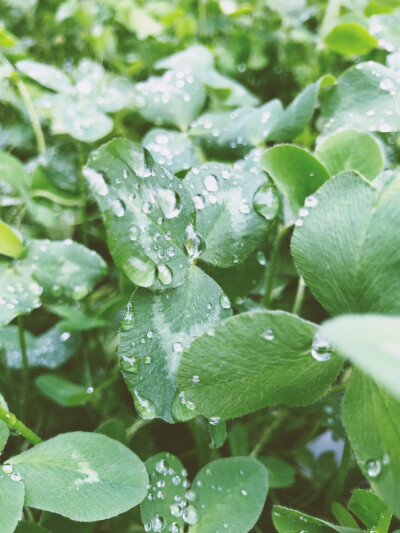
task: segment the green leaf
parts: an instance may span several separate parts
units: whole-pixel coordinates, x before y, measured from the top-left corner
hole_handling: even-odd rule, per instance
[[[42,288],[32,279],[30,270],[26,268],[21,268],[15,269],[0,265],[0,326],[8,324],[16,317],[22,314],[28,314],[34,309],[40,307],[41,303],[39,297],[42,292]]]
[[[304,203],[306,197],[315,192],[323,183],[329,179],[329,175],[325,167],[310,153],[298,146],[284,144],[275,146],[267,150],[263,155],[261,159],[261,165],[263,169],[267,171],[284,195],[289,204],[292,211],[295,216]]]
[[[31,189],[30,191],[33,198],[39,197],[40,198],[44,198],[64,206],[72,206],[79,205],[81,201],[80,196],[72,194],[57,187],[53,183],[46,173],[45,168],[39,165],[35,170],[32,176]]]
[[[266,456],[262,457],[258,457],[258,460],[267,468],[268,472],[269,485],[271,489],[281,488],[285,488],[289,487],[293,485],[295,481],[295,469],[289,464],[287,462],[272,456]]]
[[[352,170],[357,171],[369,180],[373,180],[383,169],[384,165],[382,152],[379,144],[371,135],[354,130],[344,130],[333,134],[325,138],[318,146],[315,152],[315,156],[323,163],[331,176],[345,170]]]
[[[291,249],[297,269],[316,298],[333,315],[355,312],[395,314],[400,312],[400,279],[398,275],[398,266],[400,259],[400,233],[392,230],[400,225],[399,192],[394,195],[381,193],[355,172],[347,171],[339,174],[330,180],[306,201],[303,216],[299,219],[292,238]]]
[[[225,421],[220,421],[219,419],[211,418],[209,421],[209,429],[211,440],[210,444],[210,448],[218,449],[223,446],[227,438],[227,425]]]
[[[2,533],[12,533],[14,532],[22,513],[24,502],[24,485],[14,474],[13,479],[11,477],[12,473],[8,474],[4,472],[4,465],[2,470],[0,467],[0,529]]]
[[[21,476],[26,489],[25,504],[32,507],[60,514],[76,521],[94,521],[107,519],[128,510],[141,502],[146,495],[148,478],[144,465],[132,451],[118,442],[97,433],[73,432],[56,436],[10,459],[7,463],[13,465],[14,471]]]
[[[137,285],[158,289],[180,286],[186,278],[189,259],[183,249],[186,227],[191,224],[194,211],[194,205],[182,183],[165,169],[154,162],[149,152],[136,143],[122,139],[115,139],[92,154],[84,173],[104,217],[110,251],[117,266]]]
[[[20,266],[31,269],[33,276],[43,288],[42,300],[47,303],[53,303],[63,301],[79,300],[85,297],[106,274],[107,266],[105,262],[97,253],[74,241],[67,239],[63,241],[33,240],[28,244],[24,255],[20,262]]]
[[[187,472],[179,459],[170,453],[162,452],[148,459],[145,463],[150,480],[150,485],[148,495],[142,502],[140,506],[140,512],[142,520],[146,530],[155,531],[183,531],[184,525],[183,514],[186,503],[186,493],[188,489]],[[151,529],[146,529],[146,527],[151,526]]]
[[[27,351],[28,361],[30,367],[41,367],[53,369],[62,365],[74,355],[79,345],[80,337],[76,335],[72,336],[68,331],[61,332],[58,328],[52,328],[40,336],[33,336],[29,331],[25,331],[25,339]],[[4,351],[4,357],[5,363],[8,368],[22,369],[23,367],[20,344],[18,326],[10,325],[0,329],[0,346]]]
[[[342,505],[337,502],[331,502],[331,511],[340,525],[353,528],[361,531],[355,519],[351,513]]]
[[[195,68],[197,74],[211,93],[212,96],[216,96],[218,100],[222,100],[223,104],[228,107],[249,106],[254,106],[259,104],[259,98],[246,89],[243,85],[232,79],[219,73],[216,70],[208,68],[200,67],[196,65]]]
[[[0,220],[0,253],[9,257],[16,258],[20,257],[23,252],[24,248],[23,241],[21,235],[13,228],[6,224]]]
[[[399,519],[400,515],[398,503],[400,499],[400,486],[398,482],[400,475],[400,453],[398,444],[400,437],[400,401],[377,385],[374,380],[364,375],[359,370],[355,369],[345,393],[343,408],[343,421],[358,463],[373,489]]]
[[[102,318],[91,317],[87,315],[79,309],[65,305],[52,305],[48,307],[50,311],[64,319],[56,323],[57,329],[64,332],[85,331],[102,327],[107,327],[108,321]]]
[[[302,133],[302,132],[312,119],[318,102],[318,93],[321,86],[325,86],[333,83],[334,79],[332,76],[325,76],[316,82],[310,85],[300,92],[285,110],[279,120],[274,125],[271,132],[267,136],[267,141],[284,142],[290,141]]]
[[[164,73],[162,77],[151,76],[147,81],[136,84],[136,106],[143,117],[147,120],[157,125],[171,125],[176,126],[185,131],[189,125],[200,113],[204,105],[206,98],[206,93],[204,85],[197,75],[195,71],[189,67],[182,71],[170,70]]]
[[[257,521],[263,508],[268,489],[268,472],[261,463],[255,459],[246,457],[219,459],[208,464],[202,468],[195,478],[192,488],[194,495],[186,513],[190,533],[198,533],[215,531],[227,529],[240,533],[247,533]]]
[[[0,419],[0,456],[8,440],[10,433],[8,426],[2,421]],[[6,402],[3,396],[0,393],[0,407],[1,407],[7,411],[8,411],[8,407]]]
[[[295,510],[277,505],[273,507],[272,516],[274,525],[279,533],[299,533],[299,531],[307,531],[307,533],[329,533],[333,531],[340,533],[359,533],[360,529],[349,528],[335,525],[323,520],[316,518]]]
[[[238,108],[232,111],[212,112],[206,112],[193,122],[191,126],[190,134],[203,140],[207,146],[213,147],[248,150],[249,147],[256,146],[266,139],[282,116],[282,105],[279,99],[274,99],[257,108],[248,106]]]
[[[71,83],[68,77],[64,72],[57,68],[46,64],[30,60],[21,60],[16,63],[18,70],[30,78],[36,81],[42,85],[56,92],[66,92],[72,89]]]
[[[347,357],[362,370],[388,389],[395,396],[400,397],[399,383],[400,379],[400,317],[394,317],[379,315],[349,315],[336,318],[325,323],[321,329],[321,335],[335,346],[343,355]]]
[[[356,489],[352,494],[348,507],[361,521],[368,529],[374,528],[376,526],[381,523],[382,516],[386,517],[388,527],[392,516],[387,507],[378,497],[377,495],[370,491],[360,489]]]
[[[185,392],[185,398],[193,402],[198,412],[208,417],[220,417],[224,419],[238,417],[269,405],[286,404],[299,406],[313,403],[324,394],[337,375],[342,365],[341,359],[335,355],[330,360],[318,361],[310,352],[320,349],[314,344],[315,325],[296,316],[282,311],[255,311],[234,316],[220,323],[212,330],[195,339],[183,353],[178,372],[178,388]]]
[[[73,407],[86,404],[94,399],[93,390],[80,385],[78,385],[58,376],[51,374],[44,374],[35,379],[35,383],[42,393],[53,401],[65,407]]]
[[[126,426],[122,421],[115,418],[111,418],[100,425],[95,431],[96,433],[100,433],[120,442],[125,445],[129,445],[129,440],[127,434]]]
[[[256,212],[253,207],[253,197],[259,187],[266,182],[266,176],[262,174],[256,174],[229,167],[221,163],[206,163],[199,168],[192,169],[184,178],[183,183],[192,196],[196,209],[196,220],[195,229],[205,241],[205,249],[201,256],[201,260],[223,268],[230,267],[245,260],[250,254],[262,241],[270,226],[270,222]]]
[[[138,289],[133,293],[121,325],[121,333],[119,349],[119,355],[122,371],[129,390],[133,394],[136,408],[139,414],[145,418],[160,417],[169,422],[174,422],[172,411],[172,404],[176,391],[176,375],[182,350],[190,344],[191,340],[200,335],[224,318],[228,317],[231,313],[229,301],[215,282],[195,266],[190,266],[186,283],[178,288],[155,293],[144,289]]]
[[[400,119],[397,96],[400,88],[398,73],[378,63],[368,62],[351,67],[338,78],[337,82],[322,100],[321,111],[321,121],[326,132],[336,131],[340,128],[351,128],[363,131],[374,131],[386,133],[400,131]]]
[[[158,128],[154,128],[149,131],[143,139],[142,144],[150,152],[154,159],[158,164],[162,165],[173,173],[188,169],[199,164],[199,159],[196,153],[196,149],[193,143],[187,134]]]
[[[195,65],[210,68],[214,66],[213,56],[210,50],[205,46],[197,44],[188,47],[184,50],[163,58],[155,63],[155,69],[174,69],[179,70],[186,66],[191,66]]]
[[[354,22],[343,22],[343,23],[336,25],[325,38],[325,42],[329,49],[340,54],[347,55],[359,55],[368,53],[378,46],[378,41],[362,26]]]

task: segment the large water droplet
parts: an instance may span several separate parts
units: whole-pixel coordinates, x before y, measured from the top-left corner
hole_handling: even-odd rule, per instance
[[[161,532],[165,528],[166,522],[163,516],[156,514],[153,518],[151,522],[152,527],[154,532]]]
[[[14,481],[20,481],[21,479],[21,475],[18,473],[12,473],[10,477],[11,480]]]
[[[229,299],[225,294],[221,294],[219,299],[220,301],[221,307],[224,309],[230,309],[231,307],[231,303]]]
[[[268,183],[264,183],[258,188],[253,197],[253,206],[256,212],[267,220],[272,220],[276,217],[279,207],[279,200],[277,195],[273,187]]]
[[[153,402],[149,399],[142,395],[135,389],[134,392],[134,403],[137,413],[144,419],[151,419],[155,418],[156,414],[156,408]]]
[[[189,505],[184,511],[183,514],[183,518],[186,523],[191,524],[195,524],[198,520],[198,516],[197,511],[193,505]]]
[[[210,174],[204,178],[204,185],[206,189],[210,192],[216,192],[218,189],[218,183],[217,179],[214,175]]]
[[[381,472],[381,462],[378,460],[370,460],[366,462],[366,467],[367,475],[370,477],[374,478],[378,476]]]
[[[139,372],[140,368],[140,360],[137,358],[133,356],[132,357],[122,356],[120,359],[120,363],[121,369],[125,372],[136,374]]]
[[[185,248],[188,254],[193,260],[198,258],[205,250],[205,242],[202,238],[200,234],[196,233],[194,229],[192,223],[186,227],[185,234],[186,239],[185,242]]]
[[[159,265],[158,268],[158,278],[161,283],[166,286],[170,285],[172,283],[173,275],[171,270],[168,266],[164,265]]]
[[[273,330],[269,328],[264,331],[262,335],[264,339],[270,341],[274,340],[274,334]]]
[[[121,322],[121,332],[125,332],[130,330],[133,326],[133,314],[132,310],[131,305],[132,304],[128,303],[126,311]]]
[[[128,259],[128,270],[129,276],[134,283],[138,285],[143,287],[147,287],[151,286],[154,281],[156,265],[154,263],[149,257],[145,256],[133,256]]]
[[[174,191],[170,189],[163,189],[159,188],[157,191],[157,201],[166,219],[171,219],[176,218],[179,214],[182,208],[180,196]]]
[[[317,333],[314,338],[311,350],[311,354],[316,361],[322,362],[330,360],[332,353],[332,348],[329,343],[325,340]]]
[[[214,426],[219,424],[220,422],[220,417],[216,416],[212,417],[210,417],[209,422],[211,425],[215,425]]]
[[[204,200],[202,195],[196,195],[193,197],[193,201],[197,210],[199,210],[203,209],[205,205]]]

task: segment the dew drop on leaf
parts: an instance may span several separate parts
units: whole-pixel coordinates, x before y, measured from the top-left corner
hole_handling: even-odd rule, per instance
[[[173,275],[171,270],[168,266],[164,265],[159,265],[158,268],[158,278],[161,283],[166,286],[170,285],[172,283]]]
[[[216,192],[218,189],[218,183],[217,179],[214,175],[210,174],[204,178],[204,185],[208,192]]]
[[[275,218],[279,208],[279,202],[278,197],[273,187],[268,183],[264,183],[257,189],[253,197],[253,207],[256,212],[267,220],[272,220]]]
[[[311,351],[312,356],[316,361],[323,362],[330,360],[332,353],[332,348],[329,343],[322,338],[319,334],[316,334],[313,340]]]
[[[216,416],[212,417],[210,417],[209,422],[211,425],[215,425],[214,426],[219,424],[220,422],[220,417]]]
[[[198,516],[197,511],[193,505],[190,505],[184,510],[183,514],[183,518],[185,522],[191,525],[196,523],[198,520]]]
[[[274,340],[274,334],[273,330],[269,328],[264,331],[262,335],[264,339],[268,340],[266,341],[270,341]]]
[[[374,478],[378,476],[381,472],[381,462],[378,460],[370,460],[366,462],[366,467],[367,475],[370,477]]]
[[[225,309],[230,309],[231,307],[231,303],[229,299],[225,294],[221,294],[220,299],[220,303],[222,308]]]
[[[156,408],[153,402],[149,399],[142,395],[135,389],[134,392],[134,403],[137,413],[144,419],[153,419],[156,414]]]

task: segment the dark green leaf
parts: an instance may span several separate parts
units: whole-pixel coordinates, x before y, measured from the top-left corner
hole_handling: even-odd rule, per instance
[[[272,517],[274,525],[279,533],[298,533],[305,530],[308,533],[329,533],[333,531],[340,533],[359,533],[359,529],[349,528],[335,525],[328,522],[308,515],[295,510],[279,506],[274,506],[272,513]]]
[[[380,524],[383,515],[387,520],[387,526],[389,526],[391,518],[391,514],[385,504],[379,499],[377,495],[370,491],[360,489],[356,489],[352,494],[348,507],[362,522],[369,530]]]
[[[36,385],[44,395],[60,405],[67,407],[72,407],[86,404],[88,402],[94,400],[93,391],[90,387],[88,390],[85,386],[78,385],[58,376],[50,374],[46,374],[38,377],[35,381]]]
[[[284,488],[289,487],[293,485],[295,481],[295,469],[289,464],[287,462],[272,456],[266,456],[262,457],[258,457],[258,460],[267,468],[268,472],[269,485],[271,489],[280,488]]]

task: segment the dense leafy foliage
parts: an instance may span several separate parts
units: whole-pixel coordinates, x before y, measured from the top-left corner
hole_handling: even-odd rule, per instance
[[[340,533],[400,531],[400,38],[400,2],[396,0],[307,0],[278,2],[271,0],[122,0],[3,0],[0,11],[0,193],[0,533],[229,532]]]

